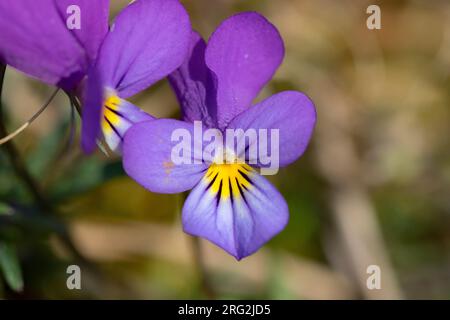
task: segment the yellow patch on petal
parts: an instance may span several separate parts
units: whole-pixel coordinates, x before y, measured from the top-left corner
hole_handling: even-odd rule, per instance
[[[119,115],[115,112],[113,112],[119,109],[120,102],[120,98],[118,96],[114,95],[110,95],[105,101],[103,107],[103,113],[102,128],[105,134],[111,133],[113,129],[112,125],[113,126],[117,126],[120,123],[121,119]]]
[[[231,164],[212,164],[209,168],[205,176],[206,182],[208,185],[210,192],[219,197],[219,199],[228,199],[232,194],[232,199],[240,199],[242,196],[244,191],[253,188],[250,178],[252,174],[253,170],[250,166],[244,163],[233,163]]]

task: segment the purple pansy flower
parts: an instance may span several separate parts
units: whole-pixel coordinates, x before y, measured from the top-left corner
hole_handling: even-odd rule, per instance
[[[238,259],[248,256],[258,250],[261,246],[284,228],[288,220],[288,207],[282,196],[257,170],[262,164],[249,165],[246,156],[248,144],[243,149],[236,152],[240,160],[233,163],[218,163],[201,159],[191,159],[190,164],[179,165],[172,162],[172,153],[178,141],[172,141],[172,133],[182,128],[196,138],[194,121],[201,121],[205,128],[217,128],[221,133],[229,129],[279,129],[279,166],[286,166],[299,158],[305,150],[311,137],[316,120],[316,113],[312,101],[302,93],[293,91],[280,92],[251,107],[252,101],[271,78],[281,63],[284,55],[283,42],[276,28],[259,14],[250,12],[236,15],[224,21],[212,35],[207,46],[197,33],[192,34],[189,58],[177,71],[170,75],[170,81],[180,102],[184,121],[161,119],[148,122],[142,122],[132,126],[125,136],[123,149],[125,170],[136,181],[152,192],[165,193],[177,193],[192,189],[182,209],[182,220],[184,231],[193,235],[203,237],[219,246]],[[202,145],[204,141],[193,141],[194,148]],[[196,158],[195,152],[190,157]]]
[[[0,4],[0,27],[5,38],[0,45],[0,58],[8,64],[43,81],[60,87],[69,92],[82,91],[83,115],[82,146],[87,153],[94,150],[96,142],[102,131],[110,148],[115,151],[120,151],[121,141],[126,130],[134,123],[154,118],[123,99],[127,98],[152,85],[172,72],[182,64],[188,51],[191,28],[187,13],[178,0],[137,0],[126,7],[118,16],[108,32],[108,0],[48,0],[36,1],[16,0],[7,4]],[[70,30],[66,25],[67,8],[72,5],[77,5],[80,9],[81,29]]]

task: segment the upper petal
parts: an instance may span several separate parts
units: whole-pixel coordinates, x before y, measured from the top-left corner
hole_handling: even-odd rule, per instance
[[[232,120],[228,127],[230,129],[242,129],[248,134],[252,129],[256,131],[257,140],[253,141],[246,141],[247,147],[240,151],[240,156],[243,157],[242,151],[247,151],[246,160],[259,166],[267,166],[261,158],[261,155],[272,157],[274,161],[278,160],[279,167],[283,167],[297,160],[304,152],[311,138],[316,121],[316,112],[313,102],[305,95],[299,92],[293,91],[285,91],[272,96],[242,113]],[[248,145],[254,143],[258,145],[256,159],[253,154],[248,154],[249,149]],[[278,142],[272,139],[278,134]],[[259,131],[266,128],[267,132]],[[267,146],[267,150],[260,149]],[[268,139],[263,144],[263,139]]]
[[[206,64],[214,73],[217,77],[217,117],[220,128],[226,127],[228,122],[250,105],[252,101],[263,87],[271,78],[281,63],[284,56],[284,45],[279,33],[271,23],[258,13],[248,12],[235,15],[224,21],[213,34],[210,39],[206,51]]]
[[[203,121],[207,126],[212,127],[214,123],[214,116],[216,102],[215,91],[216,91],[213,76],[205,63],[205,56],[206,43],[197,32],[192,31],[189,52],[183,64],[175,71],[169,75],[169,81],[176,94],[182,110],[183,119],[190,122],[197,121]]]
[[[199,139],[200,145],[195,142],[194,128],[193,124],[181,121],[169,119],[161,119],[148,122],[142,122],[131,127],[126,133],[123,145],[123,162],[124,168],[128,175],[150,191],[161,193],[176,193],[188,190],[195,186],[201,178],[207,167],[201,159],[201,152],[199,157],[196,156],[195,148],[201,148],[201,136],[196,135]],[[180,156],[186,160],[184,164],[175,159],[175,156]],[[188,144],[185,149],[177,149],[183,142]]]
[[[104,0],[98,1],[80,0],[68,1],[43,0],[39,1],[15,0],[13,1],[0,1],[0,28],[2,36],[0,43],[0,59],[15,68],[47,83],[61,87],[67,90],[73,89],[85,75],[89,65],[102,40],[108,26],[107,19],[108,2]],[[68,2],[72,5],[77,5],[80,9],[80,29],[69,30],[65,20],[71,16],[67,12]]]
[[[117,17],[101,48],[97,66],[105,81],[108,86],[117,90],[121,97],[125,98],[135,94],[163,78],[180,66],[184,60],[188,51],[191,29],[189,19],[185,10],[178,0],[136,0],[126,7]]]
[[[91,62],[94,62],[98,54],[100,46],[104,39],[108,31],[109,25],[109,0],[74,0],[54,0],[64,20],[68,23],[67,17],[77,15],[79,7],[80,19],[80,29],[75,28],[70,31],[76,38],[83,47],[87,56]],[[74,7],[75,4],[78,8]]]
[[[255,252],[265,243],[282,230],[287,225],[289,214],[287,204],[281,195],[268,181],[246,165],[239,165],[212,165],[202,180],[190,193],[183,207],[182,218],[184,231],[193,235],[203,237],[219,246],[239,260]]]

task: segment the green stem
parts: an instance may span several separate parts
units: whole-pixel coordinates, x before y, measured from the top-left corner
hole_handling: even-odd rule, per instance
[[[199,237],[191,236],[191,244],[194,263],[198,273],[200,281],[201,289],[203,293],[207,298],[211,299],[215,299],[216,295],[211,282],[204,260],[203,250],[202,249],[200,239]],[[184,192],[182,198],[183,202],[186,200],[188,193]],[[182,202],[181,208],[183,204]]]
[[[79,102],[73,93],[68,91],[65,91],[65,92],[69,99],[72,105],[74,106],[78,113],[81,118],[82,113],[82,109]]]
[[[195,237],[191,237],[192,248],[195,265],[198,271],[202,291],[205,296],[210,299],[215,299],[216,296],[211,284],[210,280],[209,275],[204,262],[204,258],[200,241],[200,237]]]

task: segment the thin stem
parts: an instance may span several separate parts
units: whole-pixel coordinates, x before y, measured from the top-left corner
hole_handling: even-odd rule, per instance
[[[69,97],[71,103],[75,108],[77,111],[80,117],[81,117],[82,113],[82,110],[79,102],[73,93],[69,92],[70,91],[65,91],[67,96]]]
[[[54,168],[70,150],[75,138],[76,125],[75,112],[76,108],[72,100],[70,98],[70,110],[69,131],[67,137],[62,143],[59,151],[56,156],[52,161],[52,165],[51,168]]]
[[[204,256],[199,237],[192,236],[191,238],[190,236],[193,257],[194,263],[197,269],[200,280],[201,289],[203,293],[207,298],[211,299],[215,299],[216,295],[213,289],[207,269],[204,260]],[[182,201],[184,202],[188,196],[188,192],[182,193]],[[183,203],[181,203],[182,208]]]
[[[47,108],[58,92],[60,88],[57,88],[48,100],[30,119],[17,129],[13,132],[4,137],[4,138],[0,139],[0,145],[4,144],[9,141],[22,132],[36,119],[38,118],[43,111]]]
[[[72,92],[66,91],[66,93],[70,100],[72,105],[74,106],[78,113],[81,118],[82,116],[82,108],[79,101],[76,97]],[[110,155],[107,150],[107,149],[101,140],[97,140],[97,145],[101,152],[107,157],[111,156]]]
[[[196,265],[200,279],[201,288],[205,296],[210,299],[215,299],[216,296],[211,284],[207,269],[204,262],[204,258],[200,241],[200,238],[193,236],[191,239],[192,248],[195,265]]]

